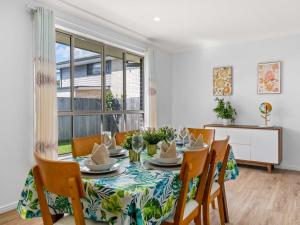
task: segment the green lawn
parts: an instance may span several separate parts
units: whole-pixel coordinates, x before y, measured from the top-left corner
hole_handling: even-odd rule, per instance
[[[58,153],[61,154],[66,154],[71,152],[71,142],[69,141],[59,141],[58,146]]]

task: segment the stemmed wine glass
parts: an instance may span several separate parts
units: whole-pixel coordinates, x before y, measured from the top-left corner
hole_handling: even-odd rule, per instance
[[[185,138],[186,138],[188,134],[187,135],[187,131],[186,127],[182,126],[180,126],[179,131],[178,137],[179,135],[179,137],[182,141],[182,147],[184,147],[185,143]]]
[[[141,133],[135,133],[137,134],[133,134],[132,139],[132,148],[135,153],[136,153],[137,160],[136,164],[137,162],[138,167],[140,167],[140,161],[139,156],[140,158],[140,153],[143,149],[144,145],[144,142],[143,137]]]
[[[103,131],[105,132],[102,132],[101,140],[102,138],[101,142],[102,140],[102,142],[106,147],[108,149],[111,147],[112,143],[111,139],[110,141],[105,141],[104,136],[106,135],[111,138],[111,132]]]

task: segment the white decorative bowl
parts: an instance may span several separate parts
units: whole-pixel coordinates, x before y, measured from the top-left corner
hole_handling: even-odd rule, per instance
[[[100,164],[98,165],[94,163],[91,159],[88,159],[84,160],[84,165],[92,171],[100,171],[109,170],[117,161],[117,159],[111,158],[109,158],[109,162],[106,164]]]

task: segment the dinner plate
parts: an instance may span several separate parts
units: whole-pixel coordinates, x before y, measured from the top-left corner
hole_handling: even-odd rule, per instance
[[[204,143],[203,146],[199,147],[196,148],[198,149],[189,149],[190,147],[190,145],[188,144],[184,146],[181,150],[182,151],[191,151],[195,150],[209,147],[209,145]]]
[[[117,159],[113,158],[109,158],[107,163],[105,164],[96,164],[89,158],[88,158],[83,161],[83,164],[91,170],[96,171],[109,170],[113,165],[117,163]]]
[[[182,163],[182,158],[176,162],[174,163],[163,163],[159,161],[158,161],[154,158],[152,158],[148,160],[148,162],[154,165],[160,166],[163,167],[169,167],[180,166]]]
[[[109,149],[110,155],[113,155],[118,154],[123,150],[121,146],[116,146],[116,148],[114,149]]]
[[[125,155],[127,151],[126,149],[120,149],[122,150],[117,153],[114,153],[114,154],[110,152],[110,156],[115,157],[113,156],[118,156]]]
[[[97,174],[93,173],[88,173],[82,172],[82,177],[85,178],[96,179],[110,177],[118,176],[122,174],[126,171],[125,167],[121,166],[116,170],[108,173],[101,173],[103,174],[95,173]]]
[[[110,168],[108,170],[104,170],[98,171],[91,170],[87,167],[83,165],[81,167],[80,165],[80,170],[82,173],[95,174],[104,174],[114,172],[120,168],[120,164],[118,163],[115,164]]]
[[[180,170],[181,166],[182,165],[170,166],[164,166],[152,164],[149,160],[147,160],[143,162],[143,165],[146,170],[163,170],[172,171],[176,171]]]
[[[159,163],[164,164],[174,164],[178,162],[180,159],[181,161],[181,155],[179,154],[178,153],[176,158],[160,158],[159,154],[155,154],[157,155],[154,155],[153,160]]]

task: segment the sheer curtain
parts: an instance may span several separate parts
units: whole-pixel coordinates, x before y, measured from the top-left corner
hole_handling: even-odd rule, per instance
[[[154,54],[154,50],[152,49],[148,49],[145,54],[145,93],[146,91],[145,98],[145,126],[148,127],[152,127],[156,128],[157,126],[157,90],[155,76],[155,67]]]
[[[34,40],[35,44],[34,49],[34,73],[35,81],[34,85],[35,99],[35,151],[38,151],[43,156],[48,159],[57,159],[58,155],[57,148],[57,114],[56,91],[56,79],[55,56],[55,19],[52,11],[48,9],[40,8],[34,11]]]

